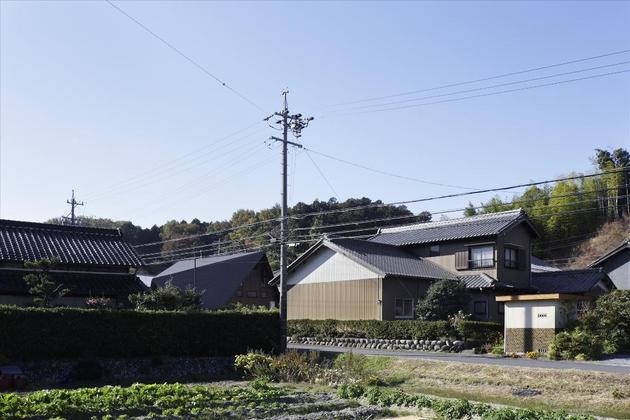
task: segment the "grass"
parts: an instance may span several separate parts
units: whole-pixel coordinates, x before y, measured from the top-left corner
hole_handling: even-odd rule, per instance
[[[561,409],[576,413],[619,418],[630,418],[630,392],[623,392],[619,390],[630,390],[630,375],[569,370],[491,366],[487,365],[438,361],[401,359],[383,356],[368,356],[363,368],[367,373],[382,378],[385,384],[412,393],[420,393],[449,398],[460,398],[489,403],[502,404],[525,408],[552,409]],[[533,391],[535,395],[526,397],[514,395],[514,391]]]

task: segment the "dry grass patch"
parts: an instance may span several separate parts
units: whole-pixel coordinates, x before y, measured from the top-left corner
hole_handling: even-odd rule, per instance
[[[422,360],[394,359],[387,369],[378,373],[385,378],[394,377],[405,381],[399,386],[407,392],[421,392],[438,396],[464,398],[477,401],[504,404],[529,408],[564,409],[571,412],[583,413],[620,418],[630,418],[630,375],[570,370],[493,366],[477,364]]]

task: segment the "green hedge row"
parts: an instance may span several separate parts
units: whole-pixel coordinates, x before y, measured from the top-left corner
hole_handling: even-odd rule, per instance
[[[343,337],[379,339],[437,339],[447,337],[456,337],[471,340],[492,343],[498,340],[504,331],[501,323],[472,321],[459,321],[456,330],[446,321],[399,320],[395,321],[364,320],[358,321],[320,320],[290,320],[288,326],[288,335],[292,337],[331,337],[336,338]]]
[[[0,355],[13,359],[47,359],[85,357],[137,357],[161,355],[166,356],[228,356],[244,353],[253,348],[269,352],[277,351],[280,340],[278,312],[256,312],[246,313],[234,311],[202,312],[191,313],[158,311],[117,311],[64,308],[45,309],[33,308],[21,308],[6,306],[0,308]]]
[[[350,321],[328,320],[290,320],[288,326],[288,335],[294,337],[345,337],[379,339],[436,339],[453,335],[448,322],[444,321],[431,321],[409,320],[387,321],[370,320]]]
[[[495,322],[486,322],[465,320],[467,321],[459,321],[457,325],[457,330],[461,338],[468,340],[472,340],[487,343],[493,343],[499,340],[503,334],[503,325]]]

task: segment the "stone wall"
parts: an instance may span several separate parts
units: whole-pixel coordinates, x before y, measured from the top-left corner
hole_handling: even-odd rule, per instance
[[[234,378],[233,357],[167,358],[150,358],[116,359],[93,358],[82,360],[55,360],[19,362],[12,364],[21,369],[26,388],[32,389],[63,386],[78,382],[83,383],[106,384],[120,384],[137,382],[192,381],[209,381]]]
[[[289,337],[287,342],[295,344],[341,347],[375,349],[398,350],[440,351],[445,352],[458,352],[464,349],[464,341],[458,340],[419,340],[385,339],[349,338],[305,337],[297,338]]]
[[[553,340],[556,330],[553,328],[507,328],[505,338],[505,353],[523,353],[533,351],[537,351],[545,354],[549,345]]]

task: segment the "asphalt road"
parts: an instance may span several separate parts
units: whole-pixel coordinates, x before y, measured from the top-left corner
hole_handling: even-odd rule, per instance
[[[595,371],[630,375],[630,358],[621,358],[609,360],[588,362],[568,361],[556,361],[541,359],[536,360],[523,358],[514,359],[510,358],[501,358],[485,355],[481,355],[446,353],[371,349],[338,347],[297,344],[288,344],[289,348],[296,349],[313,350],[321,352],[352,352],[356,354],[387,356],[416,359],[436,360],[477,364],[495,365],[509,367],[523,367],[557,369],[572,369],[586,371]]]

